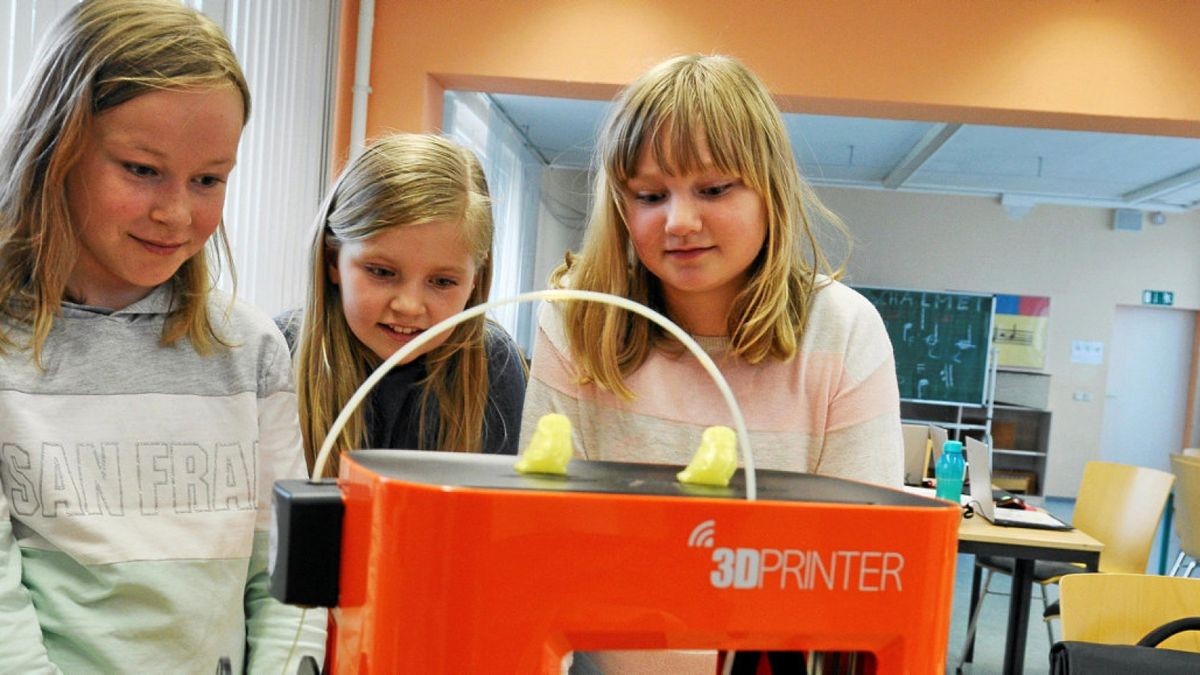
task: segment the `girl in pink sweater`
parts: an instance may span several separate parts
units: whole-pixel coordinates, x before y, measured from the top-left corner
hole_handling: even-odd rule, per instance
[[[664,61],[640,77],[620,95],[598,143],[594,204],[582,249],[551,274],[551,286],[605,292],[633,299],[663,313],[696,338],[719,366],[743,409],[758,467],[815,473],[899,487],[902,483],[902,450],[897,383],[891,346],[880,316],[866,299],[837,280],[843,271],[824,256],[815,227],[823,221],[844,235],[844,227],[801,179],[780,113],[762,82],[737,60],[723,56],[683,56]],[[724,401],[695,358],[648,320],[618,308],[594,303],[547,303],[541,312],[523,418],[522,448],[543,413],[562,412],[574,422],[578,453],[589,459],[687,464],[706,426],[732,423]],[[714,655],[670,653],[614,662],[605,655],[594,655],[614,672],[681,672],[690,656],[697,672],[714,672]]]

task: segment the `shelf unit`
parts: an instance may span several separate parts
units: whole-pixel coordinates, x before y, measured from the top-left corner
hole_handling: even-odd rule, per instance
[[[992,426],[993,449],[992,454],[993,475],[1017,477],[1029,476],[1030,483],[1021,491],[1031,494],[1042,495],[1044,490],[1051,419],[1050,410],[995,403]]]
[[[972,436],[992,446],[991,458],[993,482],[998,486],[1013,492],[1040,496],[1044,490],[1051,416],[1051,411],[1014,405],[994,403],[990,406],[960,406],[902,401],[901,406],[902,420],[907,423],[934,424],[947,429],[953,439],[962,440],[964,436]]]
[[[968,433],[977,438],[986,439],[990,437],[990,417],[986,406],[972,406],[937,403],[928,403],[906,400],[901,402],[901,415],[903,423],[925,424],[934,424],[948,430],[950,439],[962,440],[963,436]]]
[[[980,406],[901,400],[901,415],[903,423],[935,424],[948,430],[950,438],[962,441],[966,435],[982,440],[991,450],[991,472],[993,484],[1011,492],[1041,496],[1044,490],[1051,416],[1049,410],[996,402],[997,374],[997,359],[993,348],[985,391],[985,401]]]

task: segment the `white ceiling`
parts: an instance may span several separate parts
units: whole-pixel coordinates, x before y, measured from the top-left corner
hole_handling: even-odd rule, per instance
[[[811,184],[822,185],[987,196],[998,198],[1015,218],[1040,203],[1177,212],[1200,207],[1200,139],[843,117],[785,113],[784,117],[802,171]],[[527,138],[532,148],[549,166],[588,167],[594,135],[609,107],[610,102],[500,94],[489,95]]]

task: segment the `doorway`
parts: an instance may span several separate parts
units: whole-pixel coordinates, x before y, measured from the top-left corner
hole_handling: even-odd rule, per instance
[[[1184,428],[1195,313],[1188,311],[1127,306],[1117,306],[1114,315],[1101,442],[1100,458],[1107,461],[1144,466],[1170,472],[1169,454],[1180,450]]]

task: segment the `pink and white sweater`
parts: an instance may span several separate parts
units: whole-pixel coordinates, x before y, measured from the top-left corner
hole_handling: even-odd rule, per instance
[[[902,486],[903,458],[897,383],[891,345],[881,319],[869,301],[845,285],[834,281],[817,291],[800,348],[790,361],[769,359],[754,366],[728,354],[728,339],[699,337],[697,341],[714,360],[731,387],[745,418],[757,467],[813,473],[896,487]],[[731,423],[731,413],[715,384],[690,352],[675,355],[656,351],[625,382],[637,396],[629,402],[593,384],[578,385],[558,306],[548,302],[542,309],[523,415],[522,449],[542,415],[555,411],[569,416],[575,428],[578,456],[599,460],[683,464],[689,461],[706,426]]]

